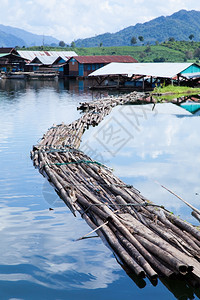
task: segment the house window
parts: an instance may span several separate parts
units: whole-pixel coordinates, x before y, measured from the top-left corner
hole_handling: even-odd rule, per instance
[[[72,58],[72,65],[75,65],[75,60],[76,59]]]

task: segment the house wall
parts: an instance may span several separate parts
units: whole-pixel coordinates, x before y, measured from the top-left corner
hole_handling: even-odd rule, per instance
[[[23,71],[24,69],[25,64],[24,60],[22,60],[18,58],[13,57],[10,55],[11,56],[1,58],[0,61],[0,71],[8,72],[13,71]]]
[[[84,64],[84,77],[86,77],[91,73],[96,70],[104,66],[105,65],[107,64],[99,63],[95,63],[93,64]]]
[[[200,72],[200,66],[199,66],[195,64],[192,65],[185,70],[180,73],[182,74],[193,73]]]
[[[96,70],[104,66],[106,64],[101,63],[83,64],[79,63],[73,58],[69,61],[68,66],[69,64],[69,76],[75,76],[86,77],[91,73]]]
[[[69,62],[69,76],[79,76],[79,64],[73,57]]]

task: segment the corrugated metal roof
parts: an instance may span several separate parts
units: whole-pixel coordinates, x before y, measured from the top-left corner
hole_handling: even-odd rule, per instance
[[[143,75],[155,77],[166,78],[172,78],[178,74],[185,70],[190,66],[193,64],[191,63],[136,63],[111,63],[91,73],[89,76],[95,76],[116,75],[123,75],[132,76],[133,74],[138,75]]]
[[[20,56],[13,53],[0,53],[0,58],[3,57],[9,56],[10,57],[14,57],[22,60],[23,62],[24,58],[20,57]]]
[[[43,65],[51,65],[56,61],[57,57],[53,56],[38,56],[40,57],[35,57],[32,61],[33,64],[34,62],[38,63],[38,59]]]
[[[111,56],[105,55],[101,55],[103,56],[76,56],[75,58],[78,62],[83,64],[90,63],[90,64],[95,63],[109,63],[113,62],[126,63],[135,63],[138,61],[136,60],[130,56],[126,56],[118,55],[120,56],[110,55]]]
[[[0,53],[0,57],[2,57],[10,55],[10,53]]]
[[[52,57],[52,56],[56,58],[61,57],[66,61],[73,56],[73,57],[78,55],[73,51],[33,51],[23,50],[19,50],[18,52],[20,56],[26,59],[27,60],[31,61],[36,57]]]
[[[7,47],[0,47],[0,53],[11,53],[14,49],[15,48]]]

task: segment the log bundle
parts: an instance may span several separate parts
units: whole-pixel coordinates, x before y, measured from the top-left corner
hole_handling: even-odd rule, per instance
[[[77,108],[83,111],[87,111],[91,110],[100,109],[104,107],[105,105],[111,107],[111,108],[117,105],[130,104],[140,104],[144,102],[150,102],[149,94],[148,93],[140,92],[136,92],[134,91],[128,94],[122,95],[116,97],[113,96],[105,98],[93,101],[94,102],[81,102],[79,107]]]
[[[126,184],[113,174],[109,168],[84,154],[79,148],[84,131],[90,127],[98,125],[110,112],[115,105],[124,104],[135,97],[135,101],[143,95],[135,92],[125,97],[113,97],[80,106],[86,111],[79,119],[68,125],[63,124],[52,126],[42,138],[39,144],[33,147],[31,154],[34,166],[38,168],[40,173],[48,179],[60,197],[66,204],[75,216],[78,211],[88,224],[112,250],[120,261],[133,273],[140,278],[148,277],[154,283],[159,275],[170,278],[175,275],[186,278],[195,286],[199,286],[200,278],[200,232],[198,228],[182,220],[174,215],[163,207],[152,203],[143,196],[132,186]]]

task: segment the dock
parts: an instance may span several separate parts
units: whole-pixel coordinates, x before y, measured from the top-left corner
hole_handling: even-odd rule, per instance
[[[38,144],[34,146],[31,152],[31,158],[34,165],[39,171],[53,186],[57,193],[75,216],[79,213],[92,229],[92,234],[96,233],[113,252],[120,263],[128,272],[140,279],[147,277],[155,286],[158,278],[180,278],[195,288],[200,287],[200,231],[198,227],[186,222],[163,207],[153,203],[147,199],[134,187],[125,183],[113,174],[112,170],[100,162],[94,160],[79,150],[83,133],[92,126],[97,126],[111,111],[114,106],[137,102],[144,97],[144,93],[133,92],[127,95],[121,95],[117,97],[109,97],[89,103],[81,103],[79,108],[84,111],[81,117],[70,124],[53,125],[44,135]]]

